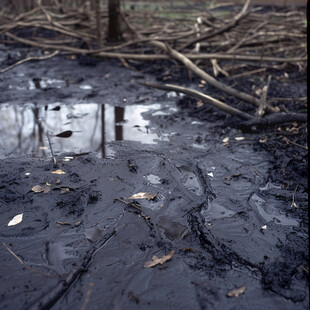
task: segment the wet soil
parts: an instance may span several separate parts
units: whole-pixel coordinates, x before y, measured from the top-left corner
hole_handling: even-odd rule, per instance
[[[297,124],[243,133],[238,126],[238,120],[183,96],[145,88],[137,82],[145,80],[175,80],[196,88],[200,80],[188,81],[186,71],[167,72],[166,63],[135,64],[135,70],[126,69],[116,61],[94,61],[87,58],[76,59],[60,56],[41,62],[26,63],[0,75],[0,201],[1,271],[0,275],[1,309],[280,309],[307,309],[309,302],[307,149],[285,142],[284,136],[301,145],[306,145],[307,129]],[[274,80],[271,97],[306,97],[306,78],[301,74],[291,82],[279,74],[279,80]],[[23,48],[11,49],[1,46],[0,57],[3,67],[8,64],[8,54],[12,58],[38,51]],[[144,264],[154,256],[161,257],[172,250],[175,254],[169,261],[151,268],[144,268]],[[303,109],[303,104],[296,100],[282,102],[292,111]],[[129,199],[133,194],[147,192],[156,195],[153,199]],[[244,80],[239,85],[249,92],[253,84],[259,87],[259,81]],[[23,221],[16,225],[7,226],[14,216],[23,213]],[[246,286],[244,294],[228,297],[228,292]],[[53,162],[47,138],[48,131],[57,162]],[[58,133],[71,130],[70,138],[58,138]],[[45,186],[46,192],[36,192],[31,189],[36,185]],[[206,85],[204,89],[213,95],[224,96]],[[225,98],[228,103],[244,108],[240,102]],[[53,174],[58,168],[66,174]]]

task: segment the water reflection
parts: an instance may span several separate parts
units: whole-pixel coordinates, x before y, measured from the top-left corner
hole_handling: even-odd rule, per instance
[[[154,139],[158,139],[157,135],[149,130],[149,121],[143,119],[141,113],[154,109],[160,109],[160,104],[148,105],[132,105],[124,107],[117,107],[92,103],[69,105],[63,106],[59,103],[55,103],[44,107],[36,104],[27,104],[23,106],[0,105],[0,149],[1,153],[27,154],[31,153],[37,156],[44,156],[50,153],[46,136],[46,131],[51,132],[51,140],[53,149],[56,154],[63,152],[79,152],[94,151],[99,153],[102,157],[110,155],[108,150],[106,150],[106,142],[113,141],[130,140],[154,144]],[[70,138],[59,138],[54,136],[66,130],[70,130],[74,132]]]

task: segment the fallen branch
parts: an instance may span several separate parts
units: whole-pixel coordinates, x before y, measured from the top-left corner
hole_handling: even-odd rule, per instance
[[[263,118],[254,118],[245,122],[242,123],[238,126],[242,129],[248,131],[248,130],[252,130],[251,128],[252,126],[256,126],[260,128],[268,127],[276,125],[294,122],[301,123],[306,123],[307,121],[307,114],[305,113],[291,113],[277,112],[279,113],[274,113],[266,116]]]
[[[24,44],[45,49],[56,49],[66,51],[71,53],[80,54],[93,54],[105,58],[118,58],[137,60],[168,60],[172,58],[168,55],[148,54],[121,53],[105,52],[100,49],[90,50],[72,47],[64,45],[48,44],[37,42],[27,39],[21,38],[10,33],[6,31],[6,35],[16,41]],[[218,59],[222,60],[247,61],[259,61],[261,60],[265,62],[307,62],[307,57],[290,58],[272,57],[264,57],[248,55],[232,55],[212,53],[206,53],[204,54],[182,54],[187,58],[193,60],[203,60]],[[149,39],[144,39],[143,41],[149,41]],[[134,41],[131,43],[134,44],[138,42]],[[155,40],[150,40],[153,42]],[[108,49],[115,48],[112,47]],[[165,43],[159,42],[163,44]]]
[[[43,56],[34,56],[28,57],[17,62],[16,63],[9,66],[1,70],[0,69],[0,73],[3,73],[23,63],[30,61],[36,61],[49,59],[59,54],[59,52],[57,49],[56,51],[50,54]]]
[[[186,67],[192,71],[197,75],[210,84],[224,92],[229,94],[235,97],[255,105],[259,106],[260,102],[259,99],[252,96],[243,92],[237,90],[218,81],[204,71],[198,67],[188,58],[177,51],[173,49],[167,44],[161,42],[155,41],[151,41],[155,45],[160,47],[165,50],[169,52],[169,53],[174,59],[178,60],[183,63]],[[278,112],[278,110],[273,107],[266,105],[266,110],[269,112]]]
[[[196,90],[194,90],[187,88],[175,85],[167,84],[159,84],[151,82],[146,82],[142,85],[159,89],[178,92],[183,93],[190,96],[201,100],[206,103],[211,105],[229,114],[238,116],[242,118],[242,119],[246,119],[249,120],[254,118],[249,114],[245,112],[241,111],[222,102],[210,96],[204,94]]]

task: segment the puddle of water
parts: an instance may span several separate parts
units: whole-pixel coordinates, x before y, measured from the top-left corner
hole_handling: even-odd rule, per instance
[[[177,168],[182,175],[182,179],[184,183],[183,183],[186,188],[197,195],[202,195],[203,193],[203,188],[200,183],[198,178],[192,169],[187,166],[183,165],[182,165],[178,167]]]
[[[276,202],[268,201],[268,202],[254,193],[251,197],[250,200],[250,204],[254,210],[263,221],[270,222],[274,222],[274,223],[286,226],[299,226],[299,222],[297,220],[290,218],[284,214],[279,210],[279,207],[276,207]]]
[[[215,220],[224,218],[231,217],[235,215],[235,212],[223,206],[214,200],[208,205],[208,208],[202,211],[201,212],[206,221]]]
[[[179,223],[173,221],[167,217],[163,216],[159,218],[159,226],[163,228],[164,232],[164,235],[169,239],[173,241],[174,240],[180,237],[184,233],[187,228],[186,226]]]
[[[98,227],[98,225],[93,227],[87,228],[85,230],[85,237],[90,241],[93,243],[97,242],[104,234],[105,232],[105,230]]]
[[[157,110],[161,108],[161,104],[145,105],[132,105],[124,107],[116,107],[109,105],[104,105],[93,103],[82,103],[71,105],[62,105],[59,103],[54,103],[46,107],[33,104],[25,104],[22,106],[0,105],[0,150],[2,154],[4,150],[7,154],[34,154],[38,156],[45,156],[49,150],[46,132],[50,132],[51,140],[53,149],[56,154],[64,152],[97,152],[99,156],[111,156],[111,151],[106,147],[105,142],[126,140],[137,141],[147,144],[154,144],[161,140],[165,140],[166,136],[160,137],[154,133],[149,126],[149,121],[143,118],[142,114],[148,112],[153,109]],[[68,130],[74,132],[70,138],[60,138],[53,136],[59,133]]]
[[[74,258],[77,256],[72,254],[74,253],[70,253],[70,249],[72,252],[72,248],[67,246],[63,241],[52,241],[48,243],[47,252],[47,258],[49,265],[53,266],[53,267],[57,273],[61,274],[65,271],[62,263],[67,259]]]

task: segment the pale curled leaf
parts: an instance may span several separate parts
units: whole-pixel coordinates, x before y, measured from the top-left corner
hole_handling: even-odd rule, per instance
[[[240,141],[244,140],[246,138],[244,137],[235,137],[235,140]]]
[[[66,172],[65,172],[60,169],[50,172],[53,174],[58,174],[58,175],[62,174],[66,174]]]
[[[229,137],[225,137],[222,141],[224,143],[228,143],[229,139]]]
[[[239,295],[243,294],[246,290],[246,286],[243,286],[232,290],[227,293],[227,296],[230,297],[239,297]]]
[[[147,192],[140,192],[138,193],[137,193],[128,198],[129,199],[144,199],[151,200],[155,198],[158,195],[153,193]]]
[[[13,217],[11,221],[8,223],[8,226],[13,226],[19,224],[21,221],[22,223],[23,217],[23,213],[19,214]]]
[[[38,193],[42,192],[47,193],[50,191],[50,187],[46,185],[40,186],[42,185],[37,185],[32,187],[32,191],[33,191],[37,193]]]
[[[163,264],[171,259],[175,252],[176,251],[172,250],[166,255],[164,255],[160,258],[154,255],[152,258],[152,261],[149,261],[145,263],[143,267],[146,268],[150,268],[155,266],[159,264]]]

